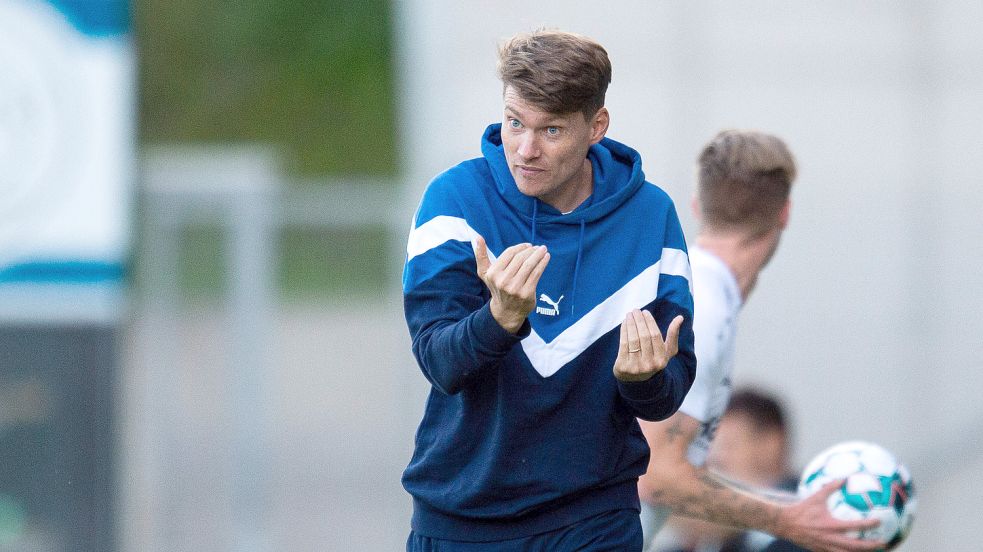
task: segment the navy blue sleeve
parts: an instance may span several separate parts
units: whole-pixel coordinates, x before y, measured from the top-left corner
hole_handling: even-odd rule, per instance
[[[527,320],[516,335],[509,334],[493,317],[488,304],[483,297],[452,292],[446,287],[429,282],[404,295],[404,310],[412,338],[412,350],[424,374],[436,389],[446,394],[457,394],[476,373],[495,366],[531,330]],[[436,279],[446,279],[451,275],[438,275]]]

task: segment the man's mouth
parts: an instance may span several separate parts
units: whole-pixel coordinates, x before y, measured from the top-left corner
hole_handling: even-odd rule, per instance
[[[537,167],[522,165],[516,165],[516,167],[520,173],[524,176],[534,176],[541,173],[545,171],[545,169]]]

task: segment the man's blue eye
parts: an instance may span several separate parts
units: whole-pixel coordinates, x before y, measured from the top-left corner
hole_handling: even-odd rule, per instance
[[[514,119],[510,119],[509,121],[509,125],[513,128],[518,128],[522,125],[521,124],[518,120]]]
[[[556,127],[548,127],[546,132],[550,135],[556,135],[559,133],[559,129]]]

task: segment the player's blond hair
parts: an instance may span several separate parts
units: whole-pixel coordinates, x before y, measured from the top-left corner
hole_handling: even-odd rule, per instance
[[[503,89],[511,86],[522,99],[549,113],[562,114],[580,112],[589,120],[604,104],[606,91],[611,79],[612,68],[606,50],[594,40],[577,34],[554,30],[539,30],[532,33],[519,34],[504,42],[499,49],[498,74],[503,83]]]
[[[712,231],[743,230],[755,234],[766,232],[775,226],[790,194],[791,187],[797,172],[794,158],[784,141],[773,135],[753,130],[726,130],[717,134],[704,148],[698,158],[698,198],[703,227]]]

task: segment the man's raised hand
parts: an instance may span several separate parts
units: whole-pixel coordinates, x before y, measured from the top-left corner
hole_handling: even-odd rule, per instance
[[[535,308],[536,298],[536,286],[549,261],[550,256],[545,246],[533,246],[527,243],[514,245],[506,249],[492,264],[489,260],[487,246],[483,237],[478,236],[473,243],[478,275],[488,288],[491,294],[490,308],[493,317],[505,330],[513,334],[517,333],[530,312]]]
[[[618,355],[613,368],[614,376],[621,381],[630,382],[645,381],[665,368],[678,351],[678,336],[683,319],[682,315],[674,317],[667,330],[665,341],[651,312],[636,309],[628,313],[621,326],[621,331]]]

